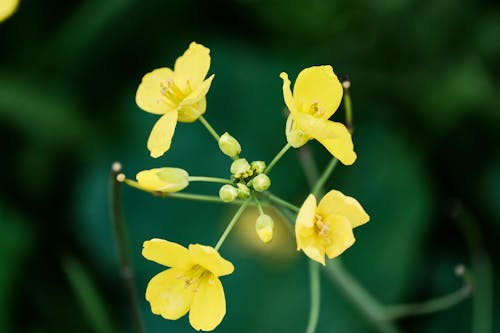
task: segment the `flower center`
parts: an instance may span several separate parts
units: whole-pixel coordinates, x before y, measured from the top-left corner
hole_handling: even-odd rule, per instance
[[[183,274],[178,276],[177,278],[182,280],[185,282],[185,286],[183,287],[187,288],[193,287],[193,291],[197,291],[199,283],[210,275],[210,272],[201,266],[199,265],[195,265],[192,267]]]
[[[323,217],[321,215],[317,214],[316,214],[314,218],[314,225],[316,233],[325,244],[329,244],[330,242],[330,238],[329,240],[328,236],[330,225],[331,224],[327,221],[323,221]]]
[[[160,91],[162,95],[166,97],[167,100],[177,106],[192,90],[191,85],[189,80],[186,81],[187,88],[186,92],[177,85],[173,78],[172,78],[160,83]]]
[[[310,105],[308,113],[314,116],[315,117],[322,117],[324,113],[322,109],[321,109],[319,105],[319,101],[315,101]]]

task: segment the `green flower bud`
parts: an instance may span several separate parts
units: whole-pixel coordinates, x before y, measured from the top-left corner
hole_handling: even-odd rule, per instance
[[[252,161],[251,164],[252,169],[256,174],[260,174],[264,172],[266,167],[266,165],[264,161]]]
[[[238,197],[241,199],[245,199],[249,197],[250,195],[250,189],[245,185],[241,183],[239,183],[237,184],[238,190]]]
[[[238,189],[231,185],[227,184],[221,187],[219,191],[219,196],[222,201],[226,202],[230,202],[234,201],[237,197],[239,192]]]
[[[270,187],[271,183],[271,181],[269,177],[265,174],[258,174],[252,181],[252,186],[256,191],[261,192],[265,191],[266,190]]]
[[[241,158],[234,161],[233,162],[230,169],[232,175],[233,175],[237,178],[238,178],[243,174],[249,171],[250,170],[251,172],[251,168],[250,165],[246,159],[242,158]]]
[[[269,243],[273,238],[274,232],[274,222],[270,216],[265,214],[261,214],[257,219],[256,222],[256,230],[257,234],[261,241],[265,243]]]
[[[230,157],[235,157],[239,155],[241,151],[241,147],[238,141],[227,132],[225,132],[220,138],[218,142],[219,147],[222,152],[226,155]]]

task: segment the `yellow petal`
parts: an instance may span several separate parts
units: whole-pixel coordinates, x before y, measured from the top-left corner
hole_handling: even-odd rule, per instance
[[[318,107],[322,112],[321,118],[327,120],[337,110],[342,99],[343,89],[341,84],[333,71],[332,67],[328,65],[329,66],[316,66],[307,68],[301,71],[298,76],[294,85],[293,97],[296,105],[300,105],[300,112],[308,112],[310,107],[314,103],[318,103]]]
[[[314,138],[322,144],[332,155],[338,159],[345,165],[350,165],[354,163],[357,157],[354,151],[352,139],[351,135],[345,126],[341,123],[319,119],[307,114],[299,113],[293,115],[294,120],[299,128],[303,130],[306,134]]]
[[[7,18],[13,14],[17,7],[19,2],[18,0],[3,0],[1,1],[0,2],[0,22],[4,21]]]
[[[166,113],[155,123],[148,139],[147,146],[150,151],[151,157],[156,158],[162,156],[165,152],[169,150],[177,122],[177,118],[178,114],[177,111],[171,111]]]
[[[294,122],[292,117],[290,113],[287,119],[286,126],[286,135],[287,141],[292,147],[297,148],[301,147],[311,139],[311,137],[305,134],[302,130],[298,129]]]
[[[215,249],[211,247],[198,244],[189,244],[189,250],[192,260],[217,276],[221,276],[230,274],[234,271],[234,267],[231,262],[228,261],[221,257],[219,253]]]
[[[297,250],[304,249],[304,244],[308,242],[307,239],[313,236],[315,232],[314,221],[315,216],[316,212],[316,199],[314,195],[310,194],[300,209],[296,219],[295,227],[295,231],[297,246]]]
[[[195,42],[192,42],[189,47],[184,53],[183,55],[176,60],[174,69],[176,78],[182,79],[186,81],[189,80],[192,87],[195,87],[199,85],[207,75],[210,65],[210,50],[204,46]]]
[[[188,249],[176,243],[175,243],[161,239],[152,239],[143,243],[142,255],[147,259],[167,267],[186,268],[193,266],[193,262],[191,259]]]
[[[306,255],[313,260],[325,266],[325,250],[324,246],[318,236],[314,233],[308,237],[301,236],[301,248]]]
[[[325,220],[330,224],[329,227],[328,238],[330,242],[325,249],[327,256],[331,259],[340,255],[354,243],[355,239],[353,234],[351,225],[346,217],[339,215],[332,215]]]
[[[193,301],[194,292],[190,288],[185,288],[185,281],[180,278],[184,272],[184,270],[176,268],[172,268],[162,272],[153,277],[148,284],[146,291],[146,298],[149,302],[151,306],[151,311],[155,314],[160,315],[166,319],[175,320],[185,315],[188,311]]]
[[[369,216],[357,200],[351,197],[345,195],[339,191],[335,190],[330,190],[321,200],[316,211],[324,217],[327,217],[331,215],[340,215],[346,217],[350,223],[352,228],[354,228],[369,221]]]
[[[282,72],[279,77],[283,79],[283,87],[282,87],[284,99],[286,105],[290,112],[293,113],[297,112],[297,107],[294,101],[290,87],[291,82],[290,81],[287,74],[288,73]]]
[[[224,291],[220,280],[215,275],[211,274],[209,276],[202,279],[194,295],[189,315],[189,321],[193,328],[197,330],[208,331],[214,330],[221,322],[226,312],[226,305]]]
[[[136,176],[137,181],[140,186],[146,190],[160,192],[176,192],[180,191],[189,185],[188,174],[184,169],[165,167],[141,171]]]
[[[166,82],[168,80],[173,78],[173,73],[171,69],[167,68],[160,68],[154,70],[143,77],[141,84],[140,84],[136,93],[136,103],[142,110],[156,114],[163,114],[176,108],[175,106],[168,102],[161,92],[161,84]]]
[[[200,116],[201,115],[205,113],[206,109],[206,98],[202,98],[196,103],[189,105],[185,105],[180,107],[179,111],[178,120],[180,122],[193,122],[197,120]]]

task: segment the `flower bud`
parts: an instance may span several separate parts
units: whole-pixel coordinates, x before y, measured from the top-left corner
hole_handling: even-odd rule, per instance
[[[227,132],[225,132],[220,138],[218,142],[219,147],[222,152],[226,155],[230,157],[235,157],[239,155],[241,151],[241,147],[238,141]]]
[[[253,171],[257,174],[260,174],[264,172],[266,167],[266,165],[264,161],[252,161],[251,163],[251,167]]]
[[[250,165],[246,159],[242,158],[241,158],[234,161],[233,162],[230,169],[232,175],[233,175],[237,178],[239,178],[242,174],[246,173],[251,170],[251,169]]]
[[[258,174],[252,181],[252,186],[256,191],[261,192],[265,191],[266,190],[270,187],[271,183],[271,181],[269,177],[265,174]]]
[[[237,197],[239,193],[238,189],[231,185],[227,184],[221,187],[219,191],[219,195],[220,199],[224,202],[230,202],[234,201]]]
[[[237,184],[238,190],[238,197],[241,199],[245,199],[249,197],[250,195],[250,189],[245,185],[241,183],[239,183]]]
[[[148,191],[161,192],[176,192],[180,191],[189,185],[189,175],[184,169],[165,167],[141,171],[136,176],[137,182],[140,187],[141,188]]]
[[[257,234],[261,240],[261,241],[265,243],[269,243],[273,238],[274,230],[274,222],[270,216],[265,214],[262,214],[257,218],[256,223],[256,230]]]

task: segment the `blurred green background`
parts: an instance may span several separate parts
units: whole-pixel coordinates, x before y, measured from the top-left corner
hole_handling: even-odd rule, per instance
[[[171,66],[193,40],[211,48],[212,62],[210,73],[216,73],[208,98],[207,118],[220,133],[227,130],[239,139],[248,158],[270,160],[285,142],[280,72],[287,71],[293,79],[302,68],[320,64],[332,64],[336,73],[351,76],[355,127],[354,140],[359,159],[352,168],[338,167],[327,185],[357,198],[371,216],[371,222],[355,231],[357,243],[342,256],[348,269],[384,304],[420,301],[457,290],[462,282],[452,273],[456,264],[463,263],[476,275],[476,296],[444,312],[398,321],[402,332],[500,332],[498,289],[494,288],[500,223],[500,7],[497,1],[337,0],[144,1],[122,0],[66,1],[22,1],[17,12],[0,26],[0,146],[2,151],[0,209],[0,332],[132,332],[132,326],[119,275],[106,195],[111,162],[121,160],[129,177],[143,169],[168,165],[182,167],[194,175],[227,176],[228,162],[200,123],[178,125],[172,149],[160,160],[150,159],[145,143],[156,117],[141,111],[134,103],[135,91],[143,75],[156,67]],[[302,253],[295,252],[293,240],[282,230],[269,248],[260,247],[253,232],[253,217],[245,217],[223,247],[222,254],[236,265],[235,273],[223,279],[229,311],[217,332],[303,332],[307,321],[309,296],[307,263]],[[142,314],[148,332],[192,332],[186,318],[170,322],[152,314],[143,296],[148,280],[163,268],[139,256],[143,241],[157,236],[186,245],[190,243],[214,244],[234,210],[223,205],[163,200],[129,188],[122,189]],[[371,328],[338,289],[323,279],[321,318],[317,332],[373,332]],[[295,152],[291,151],[273,171],[273,191],[299,206],[309,190]],[[328,162],[328,153],[315,142],[309,144],[321,168]],[[191,191],[215,194],[218,186],[197,186]],[[340,110],[333,118],[341,122],[344,113]]]

